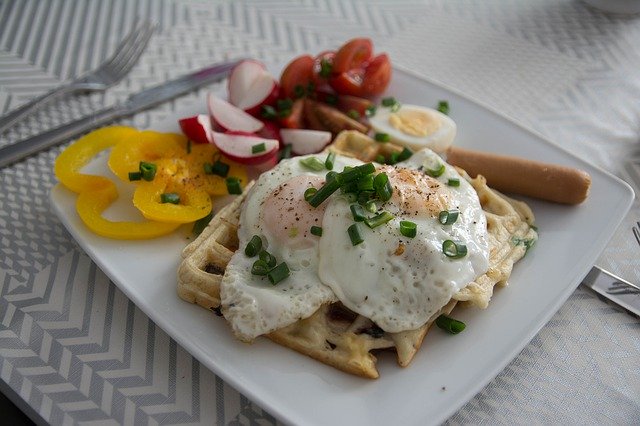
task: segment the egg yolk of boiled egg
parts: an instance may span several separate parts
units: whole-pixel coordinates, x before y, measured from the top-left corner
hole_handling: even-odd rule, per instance
[[[456,124],[450,117],[434,109],[415,105],[401,105],[394,108],[378,107],[374,116],[369,118],[370,123],[375,132],[387,134],[393,142],[406,146],[415,151],[425,148],[438,152],[444,152],[452,144],[456,134]]]

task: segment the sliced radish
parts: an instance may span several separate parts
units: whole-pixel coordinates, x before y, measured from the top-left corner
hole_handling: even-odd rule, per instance
[[[230,132],[226,133],[212,132],[213,142],[221,152],[232,160],[245,165],[254,165],[264,163],[271,160],[277,154],[279,146],[279,141],[275,139],[270,139],[262,138],[256,135],[244,132]],[[260,148],[263,143],[265,148],[255,152],[256,148]]]
[[[186,137],[190,140],[196,143],[203,144],[212,142],[211,137],[211,120],[209,116],[204,114],[200,114],[195,116],[190,117],[179,120],[180,127]]]
[[[320,152],[326,145],[330,143],[332,136],[330,132],[325,131],[301,129],[281,129],[280,132],[283,144],[291,144],[292,152],[298,155],[305,155]]]
[[[270,105],[274,103],[278,96],[279,88],[278,80],[273,77],[266,69],[265,65],[255,60],[245,60],[234,67],[229,76],[229,102],[252,115],[259,115],[262,105]]]
[[[216,124],[225,130],[243,131],[253,133],[259,131],[264,127],[264,123],[226,101],[217,97],[213,94],[209,94],[208,99],[208,105],[209,113]]]
[[[264,120],[264,127],[257,134],[262,137],[269,139],[276,139],[281,140],[280,133],[280,126],[272,121]]]

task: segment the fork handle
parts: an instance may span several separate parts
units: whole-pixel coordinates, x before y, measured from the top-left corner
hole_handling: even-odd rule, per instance
[[[35,98],[23,105],[0,117],[0,133],[1,133],[21,119],[26,115],[48,103],[55,99],[60,97],[66,94],[85,89],[71,85],[64,85],[56,88],[42,95]]]
[[[118,106],[104,109],[94,114],[40,134],[30,138],[0,148],[0,169],[23,158],[47,148],[54,146],[73,138],[87,131],[108,123],[127,114],[122,107]]]

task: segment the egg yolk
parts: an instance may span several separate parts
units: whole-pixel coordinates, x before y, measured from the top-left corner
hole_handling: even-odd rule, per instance
[[[314,208],[304,199],[304,192],[310,187],[319,188],[324,182],[323,177],[303,175],[293,177],[279,186],[264,202],[262,209],[265,229],[281,243],[293,249],[302,249],[311,247],[319,238],[310,233],[311,226],[322,226],[322,221],[326,205],[324,204]]]
[[[380,168],[378,172],[385,172],[388,176],[393,188],[393,192],[389,203],[399,210],[391,213],[417,217],[437,217],[440,212],[447,209],[451,202],[451,196],[447,187],[435,179],[419,171],[406,168],[397,168],[385,166]]]
[[[400,109],[397,113],[392,113],[389,117],[389,124],[394,128],[406,134],[419,137],[427,136],[436,132],[441,124],[439,118],[434,114],[429,111],[415,110],[404,110]]]

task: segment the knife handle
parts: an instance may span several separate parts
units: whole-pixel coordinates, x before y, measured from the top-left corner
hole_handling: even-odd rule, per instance
[[[122,116],[122,109],[117,107],[112,107],[100,111],[87,117],[75,121],[24,140],[16,142],[10,145],[0,148],[0,168],[5,167],[32,154],[61,143],[73,138],[89,130],[93,129],[110,122]]]

